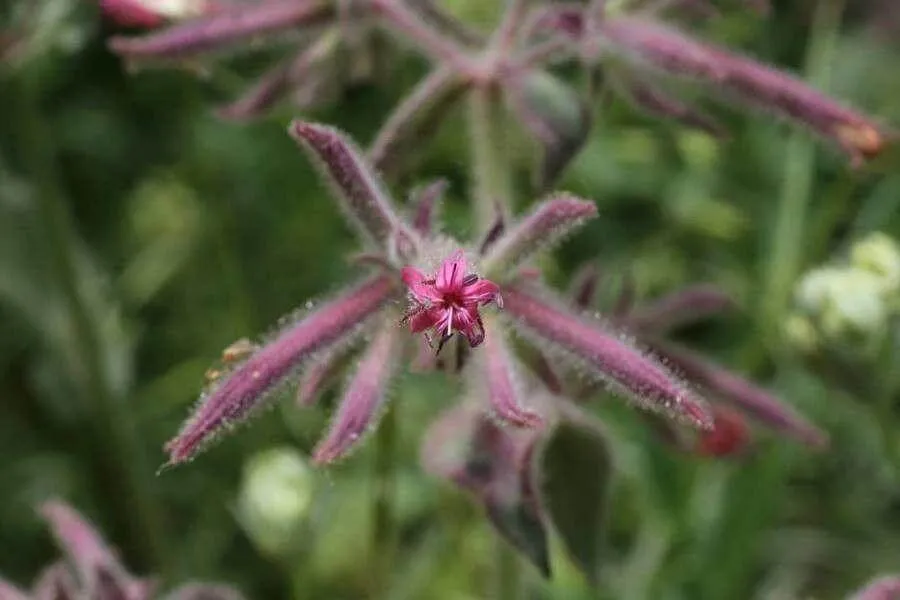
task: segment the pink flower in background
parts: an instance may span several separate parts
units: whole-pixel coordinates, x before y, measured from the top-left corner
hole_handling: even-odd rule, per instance
[[[117,552],[109,546],[95,526],[72,507],[60,501],[52,500],[40,506],[40,514],[47,523],[58,545],[65,553],[65,558],[51,564],[42,571],[28,592],[0,577],[0,600],[62,600],[80,598],[96,600],[244,600],[244,596],[237,590],[226,585],[200,582],[187,583],[165,594],[160,594],[157,579],[134,576],[121,561]]]
[[[409,287],[412,305],[404,318],[414,333],[430,330],[439,336],[438,352],[456,331],[465,336],[472,348],[479,345],[484,341],[484,327],[478,308],[492,302],[502,309],[502,299],[496,284],[473,273],[467,273],[468,264],[461,250],[444,260],[433,278],[429,278],[413,267],[404,267],[401,272],[404,283]],[[426,333],[429,343],[433,345],[431,337]]]
[[[100,6],[104,15],[119,25],[129,27],[152,28],[159,26],[170,20],[175,20],[202,15],[210,11],[212,4],[207,0],[100,0]]]

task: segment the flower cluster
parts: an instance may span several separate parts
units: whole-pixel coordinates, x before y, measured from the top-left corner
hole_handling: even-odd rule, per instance
[[[400,156],[421,144],[469,89],[484,88],[499,89],[508,108],[544,149],[538,184],[548,186],[580,148],[590,129],[590,104],[600,96],[585,97],[552,72],[557,65],[576,62],[603,76],[605,87],[642,111],[720,136],[725,130],[702,106],[685,101],[671,83],[680,80],[700,86],[720,101],[757,108],[805,127],[844,150],[856,166],[883,152],[889,138],[883,125],[813,89],[795,77],[696,38],[658,19],[660,15],[700,8],[712,12],[711,2],[674,2],[640,9],[640,3],[575,3],[511,2],[500,24],[491,35],[474,30],[430,0],[359,0],[355,2],[320,0],[268,0],[252,3],[175,2],[179,10],[165,13],[169,3],[150,0],[106,0],[107,7],[120,13],[150,10],[156,19],[177,14],[178,23],[138,36],[111,38],[110,48],[130,62],[198,60],[207,55],[258,47],[259,40],[300,32],[295,52],[263,75],[245,94],[219,110],[224,118],[245,119],[261,115],[288,98],[302,109],[324,102],[354,74],[382,62],[384,32],[422,53],[435,66],[388,118],[370,150],[375,167],[384,172],[397,172]],[[353,56],[350,68],[335,68],[341,56]],[[763,12],[766,2],[747,3]]]
[[[539,194],[550,188],[590,134],[591,103],[599,100],[597,85],[587,95],[569,85],[557,66],[578,67],[639,109],[718,136],[724,129],[700,106],[680,97],[681,82],[705,88],[713,97],[763,110],[805,127],[843,150],[854,166],[880,154],[889,142],[886,130],[872,119],[813,89],[795,77],[695,37],[659,19],[673,10],[712,9],[710,2],[613,3],[509,1],[494,32],[476,31],[429,0],[265,0],[253,3],[202,3],[192,16],[167,14],[175,23],[141,35],[112,37],[108,46],[129,62],[197,61],[205,55],[254,47],[260,39],[288,40],[294,49],[245,93],[219,111],[224,118],[245,119],[263,115],[287,99],[304,108],[323,101],[356,73],[382,63],[374,49],[396,51],[385,36],[421,52],[433,67],[389,115],[365,153],[338,129],[298,119],[288,130],[330,183],[363,248],[358,263],[371,272],[330,299],[312,308],[260,345],[243,339],[225,351],[191,417],[166,447],[171,465],[190,460],[225,431],[245,420],[278,390],[298,379],[298,404],[310,406],[334,375],[353,365],[330,428],[313,451],[313,463],[337,462],[355,449],[385,411],[391,381],[405,369],[443,369],[459,374],[466,384],[463,398],[432,426],[421,452],[425,469],[473,493],[497,528],[546,573],[546,523],[551,521],[568,544],[582,526],[566,507],[567,485],[591,485],[588,513],[603,502],[608,463],[602,423],[581,405],[602,388],[646,410],[654,430],[679,447],[704,456],[739,455],[753,441],[749,418],[810,446],[823,446],[828,436],[767,391],[667,338],[678,327],[728,309],[732,302],[715,286],[694,286],[641,306],[626,295],[600,316],[594,310],[597,273],[582,271],[569,298],[543,284],[535,256],[598,214],[594,203],[562,192],[545,196],[520,219],[513,221],[510,195],[491,183],[499,152],[489,130],[504,109],[537,142],[542,154],[534,185]],[[473,217],[482,236],[465,244],[445,235],[435,217],[446,183],[439,181],[413,192],[407,215],[397,207],[386,183],[398,181],[450,111],[461,100],[472,100]],[[152,0],[120,0],[119,5],[155,7],[154,15],[164,14]],[[583,471],[560,480],[553,472],[575,466]],[[747,1],[749,6],[765,13],[766,1]],[[590,548],[582,554],[584,567],[592,563]],[[682,423],[697,431],[688,442]]]
[[[503,421],[519,427],[535,426],[543,418],[527,406],[522,369],[509,344],[508,327],[516,327],[540,346],[549,346],[596,378],[644,407],[664,412],[700,427],[709,427],[713,420],[704,403],[681,379],[614,329],[582,315],[530,277],[520,266],[537,252],[596,214],[595,204],[563,194],[553,195],[539,203],[530,215],[510,227],[492,228],[491,235],[474,250],[468,249],[472,264],[479,264],[482,276],[469,272],[469,260],[460,243],[441,234],[429,218],[436,195],[424,192],[414,223],[408,223],[397,212],[382,182],[346,136],[326,126],[296,121],[289,131],[307,150],[332,184],[368,250],[365,262],[373,265],[374,274],[307,314],[262,346],[242,345],[242,352],[226,351],[222,367],[183,430],[166,446],[172,463],[187,461],[222,431],[251,414],[271,392],[305,365],[320,374],[364,333],[371,335],[347,387],[330,431],[314,452],[314,461],[325,464],[343,457],[376,424],[391,379],[401,367],[398,359],[413,338],[402,335],[398,324],[405,321],[413,332],[435,329],[438,351],[459,333],[470,347],[483,343],[466,366],[466,376],[485,402],[484,409]],[[502,314],[483,315],[478,311],[489,302],[503,307]],[[461,369],[466,347],[457,345],[455,369]],[[409,304],[404,317],[401,307],[408,297]]]
[[[803,275],[796,288],[794,313],[788,317],[787,328],[796,346],[811,353],[819,347],[836,346],[848,343],[856,347],[877,347],[886,332],[893,330],[900,310],[900,247],[889,235],[876,232],[854,243],[850,249],[847,260],[815,268]]]
[[[91,524],[69,506],[59,501],[49,501],[41,507],[40,513],[48,523],[57,542],[66,554],[66,558],[47,567],[36,580],[30,592],[25,592],[13,584],[0,578],[0,597],[4,600],[64,600],[81,598],[95,600],[151,600],[158,597],[167,600],[242,600],[243,596],[236,590],[225,585],[201,583],[188,583],[164,595],[157,594],[158,583],[152,578],[138,578],[131,574]]]

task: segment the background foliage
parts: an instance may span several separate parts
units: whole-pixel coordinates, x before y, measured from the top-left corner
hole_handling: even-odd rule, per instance
[[[374,575],[389,579],[392,598],[488,598],[494,536],[467,498],[422,474],[416,455],[425,423],[453,398],[441,375],[409,375],[393,394],[401,444],[399,489],[400,551],[394,571],[377,575],[377,558],[366,555],[372,445],[338,467],[305,474],[303,516],[286,547],[267,545],[241,508],[241,480],[250,459],[268,448],[293,446],[306,454],[329,419],[332,395],[314,409],[297,410],[290,397],[190,465],[156,475],[162,442],[173,434],[196,397],[208,366],[230,342],[271,328],[278,318],[345,281],[353,242],[326,192],[285,131],[290,109],[249,125],[219,121],[210,108],[234,90],[239,71],[254,69],[252,59],[203,80],[188,71],[150,70],[130,75],[104,45],[110,31],[87,1],[45,0],[39,28],[29,28],[27,52],[6,57],[0,86],[0,570],[14,581],[27,581],[54,551],[32,507],[46,497],[63,496],[95,520],[139,572],[159,572],[171,583],[192,576],[235,582],[252,598],[364,598]],[[647,599],[840,598],[875,574],[895,569],[900,559],[900,452],[893,334],[874,358],[847,341],[839,359],[818,351],[812,361],[782,341],[789,305],[767,309],[776,271],[796,252],[803,270],[841,257],[851,243],[872,230],[897,235],[900,176],[896,168],[851,172],[841,157],[765,118],[725,116],[733,134],[725,143],[647,118],[619,101],[596,109],[593,135],[558,187],[597,201],[601,217],[556,253],[552,266],[560,281],[587,257],[593,257],[614,288],[629,274],[640,297],[651,297],[696,280],[716,281],[737,297],[742,313],[685,331],[685,337],[723,362],[766,383],[830,433],[832,448],[818,454],[762,433],[747,456],[718,460],[672,454],[633,413],[612,402],[594,403],[610,425],[616,470],[599,590],[592,592],[554,543],[554,580],[542,584],[533,572],[537,597]],[[813,2],[783,1],[766,20],[736,9],[705,26],[708,36],[799,72],[809,63],[830,91],[891,123],[900,123],[900,50],[865,3],[854,3],[846,13],[832,58],[824,65],[806,59]],[[335,104],[308,115],[368,141],[388,110],[424,68],[408,55],[384,77],[347,86]],[[444,175],[453,183],[445,210],[461,238],[465,214],[462,115],[457,115],[430,140],[418,180]],[[508,148],[519,162],[520,189],[526,190],[533,154],[523,135]],[[774,225],[797,194],[809,201],[788,235]],[[6,8],[4,41],[20,34],[22,2]],[[472,20],[492,18],[480,0],[448,2]]]

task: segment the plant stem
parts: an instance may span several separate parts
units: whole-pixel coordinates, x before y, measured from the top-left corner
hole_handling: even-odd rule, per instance
[[[98,447],[93,458],[98,466],[96,491],[107,496],[106,508],[117,508],[118,525],[130,535],[130,545],[141,553],[141,559],[145,564],[161,565],[166,553],[162,516],[149,484],[149,478],[153,472],[148,463],[132,416],[109,384],[104,361],[105,350],[101,335],[100,325],[91,310],[80,286],[77,258],[79,251],[51,144],[54,137],[39,110],[42,89],[40,80],[33,76],[24,80],[18,92],[19,146],[28,174],[38,189],[37,200],[46,235],[45,242],[51,254],[56,276],[68,308],[69,317],[80,363],[72,366],[75,374],[73,383],[91,414],[86,417],[90,430],[87,434]]]
[[[470,193],[473,214],[476,219],[479,235],[488,231],[496,218],[498,209],[505,219],[509,219],[512,209],[512,187],[508,149],[504,148],[502,113],[499,98],[499,90],[491,86],[474,88],[470,91],[468,109],[471,151]],[[522,595],[522,573],[521,562],[515,552],[501,536],[495,533],[496,545],[495,589],[491,597],[500,600],[518,600]]]
[[[811,198],[815,165],[815,149],[811,140],[802,132],[792,134],[788,144],[785,173],[769,256],[768,269],[763,287],[760,318],[765,343],[774,348],[780,347],[780,327],[789,305],[792,288],[801,268],[806,241],[804,230]],[[806,68],[807,79],[818,88],[827,90],[829,73],[845,0],[822,0],[817,7],[807,53]]]
[[[498,209],[504,218],[508,218],[512,208],[512,191],[510,167],[502,133],[503,117],[499,100],[499,91],[492,87],[474,87],[470,93],[468,110],[471,151],[471,161],[470,172],[472,186],[470,190],[473,211],[480,235],[484,233],[490,228],[497,216]]]
[[[382,418],[376,433],[373,481],[374,490],[372,507],[370,560],[372,565],[373,583],[373,596],[386,595],[394,564],[397,542],[397,525],[394,510],[394,495],[396,484],[396,440],[398,408],[395,403]]]
[[[496,549],[496,558],[495,589],[492,597],[498,600],[519,600],[523,594],[523,587],[521,563],[520,559],[513,548],[497,533],[495,537]]]

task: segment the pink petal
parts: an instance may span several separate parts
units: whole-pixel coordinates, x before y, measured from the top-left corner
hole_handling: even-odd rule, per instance
[[[416,314],[409,319],[409,324],[410,330],[414,333],[418,333],[435,326],[442,321],[443,312],[439,309],[433,308],[432,309],[424,310]]]
[[[441,300],[441,296],[437,291],[433,285],[424,283],[428,278],[421,272],[413,267],[407,266],[401,269],[401,277],[403,281],[418,301],[422,302],[426,301],[437,302]]]
[[[149,9],[140,2],[135,0],[101,0],[100,5],[102,13],[118,24],[127,27],[143,27],[150,28],[158,26],[164,22],[163,16]]]
[[[485,304],[495,300],[499,293],[500,289],[498,285],[486,279],[480,279],[467,286],[463,289],[463,298],[465,303]]]
[[[456,251],[453,255],[444,261],[438,271],[435,286],[440,292],[454,291],[460,288],[467,273],[468,265],[465,257],[462,251]]]

